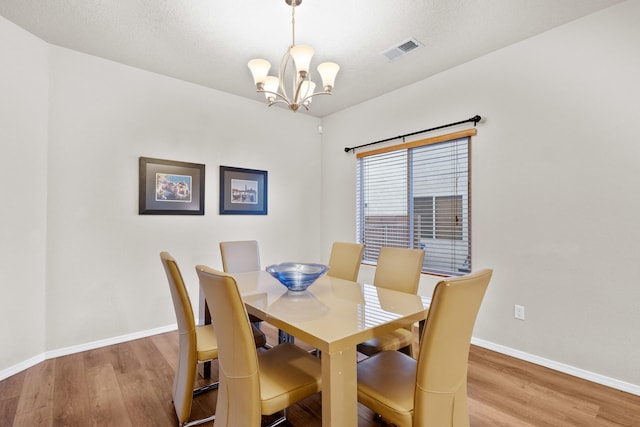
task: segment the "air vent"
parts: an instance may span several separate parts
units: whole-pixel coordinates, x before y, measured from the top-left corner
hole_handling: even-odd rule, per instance
[[[419,48],[425,46],[415,38],[411,38],[404,41],[395,46],[392,47],[382,53],[389,61],[394,61],[399,58]]]

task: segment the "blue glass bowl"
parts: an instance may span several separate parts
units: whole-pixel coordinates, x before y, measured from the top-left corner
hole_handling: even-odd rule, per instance
[[[322,264],[304,263],[286,262],[266,267],[266,271],[274,277],[291,291],[304,291],[330,268]]]

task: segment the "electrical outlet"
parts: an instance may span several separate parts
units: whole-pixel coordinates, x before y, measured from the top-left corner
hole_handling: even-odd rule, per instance
[[[514,317],[517,319],[521,320],[525,320],[525,307],[521,305],[515,305],[514,308]]]

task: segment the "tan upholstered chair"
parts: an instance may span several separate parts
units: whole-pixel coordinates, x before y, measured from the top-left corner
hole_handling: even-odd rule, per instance
[[[205,392],[201,389],[194,389],[198,363],[218,358],[218,347],[213,325],[196,326],[190,299],[180,271],[176,262],[168,252],[161,252],[160,257],[168,280],[178,326],[179,338],[179,350],[178,363],[174,378],[172,394],[174,405],[180,426],[190,426],[212,421],[215,415],[202,419],[188,422],[190,415],[194,393]],[[217,382],[207,387],[214,389],[218,387]]]
[[[215,420],[215,415],[199,420],[189,421],[193,396],[218,388],[218,382],[194,390],[194,385],[197,373],[197,363],[209,361],[218,358],[218,346],[216,334],[213,325],[196,326],[191,302],[179,268],[174,258],[168,252],[161,252],[160,256],[168,280],[178,326],[179,340],[179,353],[178,362],[174,378],[172,394],[174,405],[180,426],[192,426]],[[266,342],[266,338],[261,331],[254,329],[254,345],[263,346]]]
[[[233,274],[261,270],[261,267],[258,242],[255,240],[248,240],[246,241],[228,241],[219,243],[221,253],[223,268],[224,272]],[[260,323],[264,320],[250,314],[249,316],[250,322],[260,329]]]
[[[429,312],[422,335],[418,360],[396,351],[385,351],[364,360],[357,367],[359,401],[390,422],[400,427],[469,427],[467,403],[467,371],[470,342],[477,314],[493,271],[486,269],[476,273],[440,281],[435,287]]]
[[[382,247],[379,255],[374,277],[375,286],[413,294],[417,293],[424,256],[424,250],[406,248],[390,247]],[[358,351],[368,356],[387,350],[398,350],[412,356],[414,337],[411,324],[388,333],[371,339],[358,345]]]
[[[219,245],[222,258],[223,270],[228,273],[236,273],[253,271],[257,271],[261,270],[259,250],[258,242],[254,240],[249,241],[234,241],[220,242]]]
[[[281,344],[258,354],[252,341],[250,325],[245,307],[234,278],[228,274],[200,265],[196,267],[202,289],[212,309],[213,321],[217,328],[218,338],[220,348],[218,353],[220,386],[218,392],[216,425],[225,426],[259,427],[261,423],[261,416],[274,414],[303,399],[321,390],[321,372],[320,361],[303,350],[290,343]]]
[[[364,249],[364,245],[362,244],[346,242],[334,242],[332,248],[328,265],[330,267],[326,274],[330,276],[352,281],[357,281],[357,279]]]

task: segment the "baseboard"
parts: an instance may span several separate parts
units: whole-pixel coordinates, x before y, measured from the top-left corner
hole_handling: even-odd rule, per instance
[[[109,338],[79,345],[67,347],[46,352],[33,357],[20,363],[0,371],[0,381],[1,381],[20,372],[36,365],[46,360],[67,355],[125,342],[147,337],[175,330],[177,329],[177,325],[174,324],[166,326],[119,336]]]
[[[38,364],[45,360],[45,354],[43,353],[21,362],[17,364],[5,369],[0,372],[0,381],[10,377],[21,372]]]
[[[501,345],[480,339],[472,338],[472,344],[561,372],[596,383],[623,391],[640,397],[640,386],[577,368]],[[166,326],[119,336],[55,350],[49,351],[31,358],[20,363],[0,371],[0,381],[5,379],[31,367],[45,360],[116,344],[176,330],[177,326],[174,324]]]
[[[59,357],[84,351],[121,343],[151,336],[171,331],[177,329],[177,325],[175,324],[152,329],[119,336],[83,344],[45,352],[45,358],[48,359]]]
[[[548,359],[517,350],[515,349],[480,339],[472,338],[471,343],[478,346],[519,359],[552,369],[566,374],[619,390],[635,395],[640,396],[640,386],[584,370]]]

